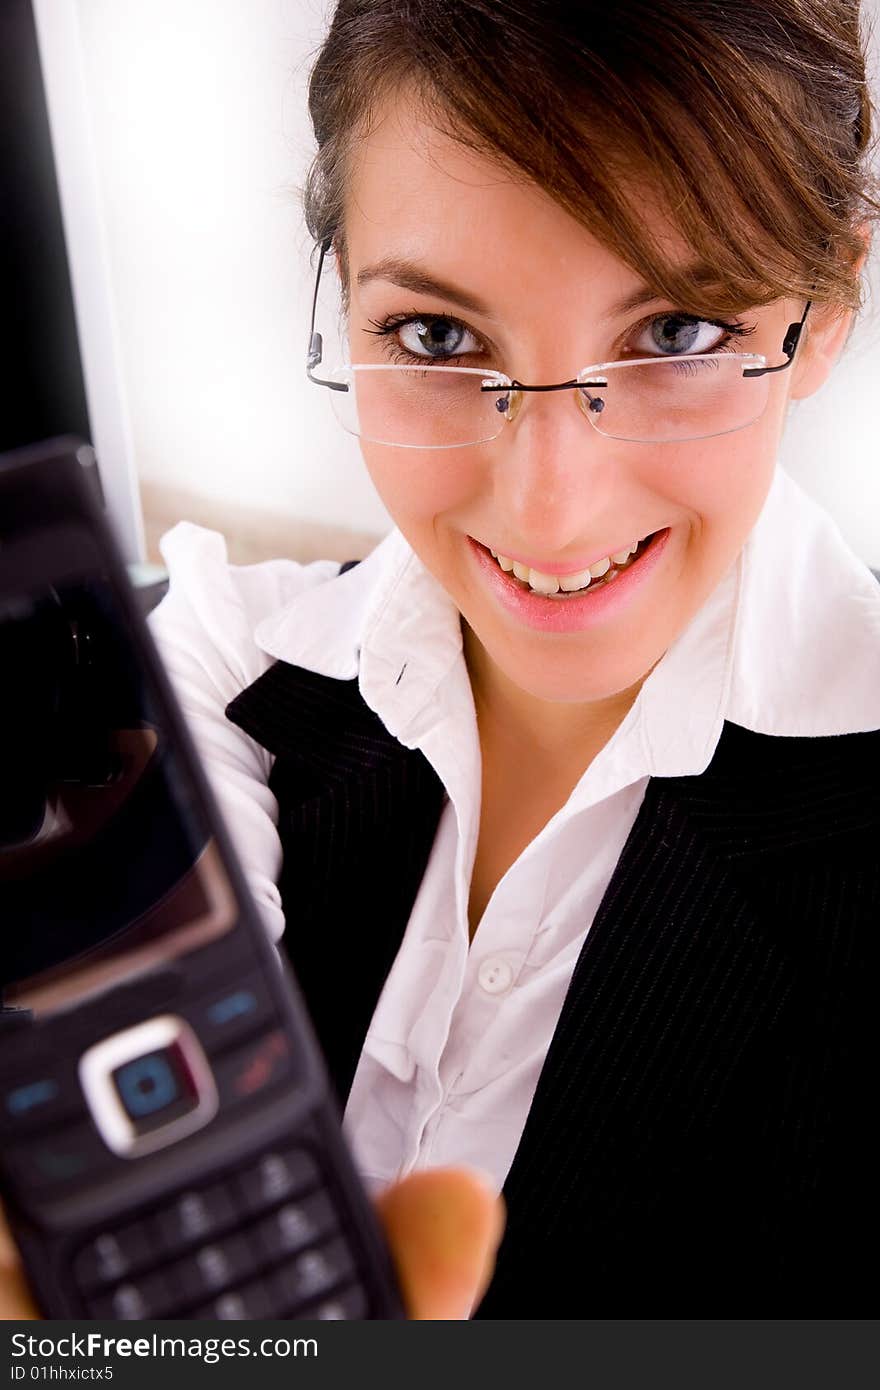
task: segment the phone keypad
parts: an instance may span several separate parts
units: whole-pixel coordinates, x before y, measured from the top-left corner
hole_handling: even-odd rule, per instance
[[[93,1236],[74,1260],[74,1274],[85,1296],[89,1316],[99,1319],[147,1319],[174,1316],[211,1319],[273,1318],[366,1318],[366,1298],[357,1283],[354,1258],[341,1232],[329,1194],[321,1186],[318,1165],[307,1149],[289,1147],[262,1154],[247,1169],[200,1190],[187,1189],[138,1220]]]

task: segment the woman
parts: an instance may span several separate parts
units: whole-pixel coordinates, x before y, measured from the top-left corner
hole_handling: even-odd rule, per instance
[[[776,465],[787,409],[822,386],[848,337],[874,209],[864,162],[871,127],[856,2],[839,0],[728,7],[704,0],[602,6],[474,0],[341,0],[311,80],[311,108],[319,150],[306,195],[307,222],[339,274],[351,365],[340,366],[312,336],[308,368],[351,431],[396,527],[368,558],[339,577],[331,562],[228,568],[220,537],[183,524],[164,539],[172,586],[154,626],[267,919],[303,983],[364,1179],[378,1192],[412,1170],[462,1163],[484,1170],[509,1212],[495,1275],[476,1312],[483,1317],[856,1315],[865,1301],[871,1190],[867,1121],[869,984],[877,901],[880,591],[829,520]]]
[[[312,351],[309,370],[360,442],[367,467],[397,527],[367,559],[337,579],[332,564],[228,570],[218,537],[183,527],[165,540],[173,590],[156,627],[268,918],[297,969],[330,1065],[360,1169],[374,1191],[413,1169],[463,1162],[483,1169],[507,1199],[508,1227],[481,1317],[853,1313],[863,1272],[855,1235],[868,1206],[863,1099],[877,824],[870,806],[880,737],[880,591],[823,515],[776,466],[788,406],[820,388],[843,345],[857,300],[869,209],[861,160],[870,126],[854,4],[630,6],[396,3],[341,3],[311,80],[311,107],[319,148],[305,207],[316,242],[332,241],[354,374]]]

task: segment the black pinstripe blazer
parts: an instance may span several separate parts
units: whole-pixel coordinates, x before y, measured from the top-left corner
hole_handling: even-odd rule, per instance
[[[772,738],[726,723],[711,765],[698,777],[653,778],[578,960],[504,1191],[509,1219],[493,1280],[478,1317],[859,1317],[873,1315],[877,1241],[876,1085],[877,943],[880,921],[880,731],[823,738]],[[345,1101],[375,1004],[403,935],[432,844],[445,793],[427,759],[396,741],[360,697],[357,681],[339,681],[279,662],[230,704],[226,715],[276,756],[270,783],[278,801],[284,857],[280,888],[288,927],[283,941],[307,998],[341,1102]]]

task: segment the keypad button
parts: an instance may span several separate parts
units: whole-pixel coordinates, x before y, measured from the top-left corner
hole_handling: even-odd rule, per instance
[[[163,1252],[174,1252],[197,1240],[202,1240],[235,1224],[238,1219],[237,1206],[234,1189],[226,1184],[218,1183],[200,1191],[185,1191],[171,1204],[157,1212],[154,1221],[159,1249]]]
[[[350,1281],[354,1271],[353,1261],[347,1244],[341,1237],[322,1247],[310,1248],[275,1272],[273,1279],[280,1301],[292,1311],[330,1291],[338,1284]]]
[[[85,1181],[91,1182],[104,1171],[118,1162],[100,1139],[93,1125],[82,1124],[40,1136],[27,1146],[6,1149],[4,1163],[14,1183],[24,1190],[44,1193],[67,1189]]]
[[[261,1262],[258,1247],[244,1235],[236,1235],[197,1248],[191,1255],[173,1265],[170,1271],[187,1301],[204,1298],[216,1290],[244,1282],[255,1273]]]
[[[153,1262],[157,1253],[146,1222],[138,1221],[118,1230],[98,1233],[78,1255],[74,1264],[74,1272],[78,1285],[86,1291],[108,1283],[114,1283]]]
[[[274,1259],[315,1243],[334,1229],[336,1223],[332,1206],[326,1193],[320,1191],[307,1196],[287,1202],[259,1224],[255,1233],[267,1258]]]
[[[247,1320],[271,1318],[279,1315],[269,1287],[265,1281],[259,1280],[238,1289],[230,1290],[220,1295],[211,1302],[199,1307],[188,1316],[194,1320]]]
[[[5,1078],[0,1085],[0,1118],[6,1135],[30,1133],[36,1129],[59,1126],[66,1123],[70,1117],[82,1114],[83,1098],[72,1062],[52,1056],[25,1063],[24,1076],[20,1071],[15,1079]]]
[[[292,1069],[290,1042],[285,1033],[279,1029],[263,1034],[249,1043],[212,1058],[213,1069],[221,1106],[233,1106],[253,1096],[262,1094],[265,1090],[283,1080],[290,1080]]]
[[[240,1176],[239,1185],[242,1199],[248,1212],[260,1211],[281,1201],[290,1196],[301,1194],[319,1186],[319,1173],[316,1162],[308,1151],[301,1149],[291,1149],[265,1154],[254,1167]]]
[[[110,1292],[89,1302],[90,1315],[96,1319],[125,1320],[161,1318],[175,1309],[180,1297],[179,1289],[163,1274],[155,1274],[121,1284]]]
[[[39,1124],[51,1124],[62,1101],[61,1090],[57,1077],[50,1075],[45,1075],[15,1085],[6,1090],[2,1099],[3,1118],[5,1122],[25,1123],[29,1121]]]
[[[351,1288],[339,1291],[313,1308],[305,1311],[302,1315],[304,1320],[310,1319],[323,1320],[363,1320],[367,1318],[368,1306],[365,1292],[361,1286],[352,1286]]]
[[[262,973],[251,973],[232,985],[227,984],[198,1001],[190,1012],[190,1017],[201,1041],[209,1053],[220,1051],[261,1029],[265,1032],[275,1019],[277,1010]]]

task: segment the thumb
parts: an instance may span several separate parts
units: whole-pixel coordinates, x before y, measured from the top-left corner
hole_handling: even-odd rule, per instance
[[[481,1175],[467,1169],[433,1169],[413,1173],[381,1194],[376,1205],[389,1242],[408,1315],[413,1319],[466,1319],[490,1281],[505,1219],[503,1200],[490,1189]]]

